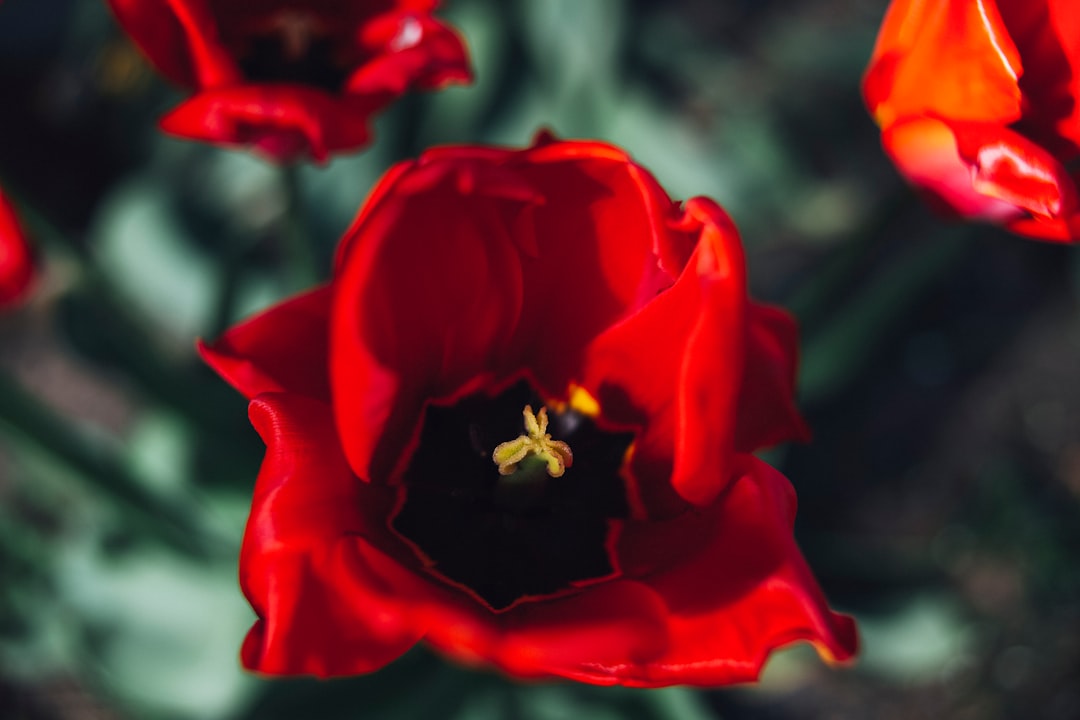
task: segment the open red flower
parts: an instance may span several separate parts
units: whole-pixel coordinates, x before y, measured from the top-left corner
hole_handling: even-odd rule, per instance
[[[961,216],[997,222],[1020,235],[1056,241],[1080,240],[1080,212],[1074,164],[1080,151],[1080,5],[1070,0],[894,0],[887,13],[863,85],[865,100],[883,131],[883,144],[901,172],[945,208]]]
[[[161,74],[193,91],[194,95],[166,116],[160,124],[165,131],[184,137],[227,145],[252,146],[273,159],[285,161],[308,155],[321,162],[331,153],[359,148],[369,141],[368,118],[410,88],[437,88],[449,82],[470,80],[466,51],[455,32],[431,16],[440,0],[108,0],[121,24]]]
[[[35,277],[35,268],[32,253],[27,243],[25,234],[12,206],[0,190],[0,309],[18,304],[28,293]]]
[[[788,314],[748,301],[741,243],[727,214],[707,198],[674,205],[650,175],[614,146],[543,139],[523,152],[474,146],[437,149],[391,170],[374,191],[343,242],[332,282],[233,328],[203,356],[252,402],[250,418],[268,445],[240,558],[241,586],[259,616],[242,649],[244,666],[267,673],[334,675],[376,670],[422,639],[461,661],[493,663],[512,675],[638,686],[714,685],[755,679],[771,650],[796,640],[811,640],[828,659],[847,660],[857,646],[853,622],[830,611],[792,537],[795,497],[787,479],[749,453],[763,446],[806,435],[792,401],[796,359],[795,327]]]

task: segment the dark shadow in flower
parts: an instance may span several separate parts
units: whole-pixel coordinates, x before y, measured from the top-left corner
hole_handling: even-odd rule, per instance
[[[1018,131],[1049,149],[1064,163],[1080,154],[1080,118],[1076,118],[1075,78],[1061,32],[1080,32],[1080,28],[1061,28],[1052,16],[1047,3],[1005,3],[998,3],[998,8],[1021,57],[1023,73],[1017,81],[1025,99],[1023,117],[1014,125]]]
[[[448,406],[432,405],[427,408],[419,441],[401,485],[398,506],[389,526],[415,550],[433,574],[468,593],[496,613],[526,601],[567,594],[581,587],[620,574],[612,550],[620,525],[618,521],[629,514],[621,470],[633,433],[612,433],[599,429],[591,419],[570,409],[550,412],[549,434],[571,446],[575,459],[558,478],[523,467],[511,475],[501,475],[491,456],[496,446],[522,433],[522,407],[544,407],[543,398],[524,380],[506,389],[469,395]]]

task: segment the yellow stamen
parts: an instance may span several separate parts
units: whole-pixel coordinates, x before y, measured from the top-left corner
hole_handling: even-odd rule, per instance
[[[509,475],[515,472],[521,462],[531,455],[545,462],[548,474],[552,477],[559,477],[563,475],[566,467],[571,466],[573,458],[571,450],[565,442],[552,440],[551,435],[547,433],[548,421],[546,408],[542,407],[537,415],[533,413],[531,406],[526,405],[523,412],[526,433],[513,440],[502,443],[495,448],[492,457],[501,475]]]
[[[308,52],[314,40],[326,33],[325,25],[315,16],[302,10],[282,10],[270,22],[273,30],[278,32],[281,38],[286,58],[291,61],[301,60]]]
[[[600,407],[598,402],[592,394],[583,387],[571,383],[570,392],[569,407],[574,410],[582,414],[594,419],[598,417],[600,413]]]

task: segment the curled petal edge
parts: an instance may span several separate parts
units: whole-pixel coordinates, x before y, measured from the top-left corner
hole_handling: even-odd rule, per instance
[[[826,663],[849,663],[858,651],[858,635],[853,618],[832,611],[791,535],[797,501],[790,483],[777,471],[751,455],[740,455],[736,460],[736,479],[712,507],[696,512],[690,519],[668,521],[675,544],[685,541],[676,530],[685,525],[697,545],[678,554],[680,562],[667,565],[638,581],[650,587],[663,602],[668,646],[661,656],[615,666],[582,665],[574,679],[595,683],[616,675],[622,685],[649,687],[677,684],[716,686],[757,680],[772,651],[801,640],[812,644]],[[626,531],[626,540],[651,553],[661,539],[647,523],[644,532],[640,529]],[[625,557],[626,564],[633,565],[633,558]]]
[[[259,617],[243,645],[244,666],[262,673],[333,676],[372,671],[393,660],[422,638],[459,661],[471,664],[492,663],[519,677],[560,677],[598,684],[655,687],[676,684],[717,685],[754,680],[772,650],[796,640],[810,640],[828,661],[846,661],[856,652],[857,640],[851,619],[829,611],[790,534],[796,504],[789,482],[756,458],[739,456],[737,482],[702,517],[709,527],[704,546],[684,563],[636,580],[614,581],[562,600],[531,604],[495,616],[460,594],[416,573],[372,544],[381,500],[368,484],[356,482],[333,438],[333,420],[327,404],[293,394],[265,394],[252,401],[252,421],[269,448],[257,484],[241,557],[241,585]],[[734,553],[733,537],[748,530],[761,536],[751,547]]]
[[[605,418],[615,424],[641,428],[629,466],[632,482],[633,506],[664,515],[681,512],[680,504],[709,505],[731,479],[731,463],[734,455],[739,402],[746,359],[748,302],[742,246],[732,221],[716,203],[703,197],[689,200],[682,211],[673,207],[665,228],[671,246],[693,248],[682,272],[672,285],[624,319],[600,334],[587,350],[580,384],[598,401]],[[654,352],[644,354],[639,351],[643,340],[653,344]]]
[[[292,392],[329,402],[328,329],[332,286],[323,286],[289,299],[234,326],[212,344],[199,339],[196,343],[197,351],[206,363],[249,400],[263,393]],[[303,353],[293,352],[297,346],[305,348]]]
[[[188,99],[161,119],[160,126],[163,131],[180,137],[238,147],[252,147],[274,162],[285,162],[307,156],[320,163],[326,161],[330,153],[361,148],[370,137],[368,125],[369,117],[391,98],[336,97],[320,90],[298,85],[249,84],[203,90]]]
[[[1061,164],[1050,153],[1012,130],[990,123],[954,122],[928,117],[918,117],[897,123],[883,132],[882,138],[885,149],[906,179],[957,215],[999,224],[1012,231],[1032,238],[1065,242],[1080,239],[1077,184]]]
[[[175,83],[192,89],[218,87],[238,83],[241,79],[240,70],[221,45],[217,37],[217,24],[204,0],[109,0],[109,5],[118,21],[149,61],[164,75]]]
[[[473,79],[464,42],[450,27],[431,17],[405,12],[390,14],[374,23],[369,30],[374,36],[391,34],[380,43],[386,46],[374,58],[355,71],[346,84],[346,92],[360,94],[386,94],[392,97],[400,96],[413,86],[424,89],[436,89],[452,83],[468,83]]]

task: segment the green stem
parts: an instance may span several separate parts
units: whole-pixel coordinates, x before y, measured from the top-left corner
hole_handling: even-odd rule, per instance
[[[703,694],[690,688],[679,688],[675,687],[643,692],[644,704],[652,709],[654,716],[657,720],[715,720],[717,716],[712,712],[704,698]]]
[[[850,289],[864,273],[867,265],[877,250],[882,247],[882,239],[897,222],[921,206],[919,197],[905,187],[891,195],[870,219],[856,231],[854,235],[824,261],[821,266],[813,269],[808,278],[784,303],[799,319],[804,331],[825,321],[837,296]]]
[[[65,421],[59,414],[45,406],[6,375],[0,373],[0,427],[66,466],[91,487],[125,510],[122,517],[142,533],[190,556],[205,558],[212,554],[205,528],[197,520],[199,514],[188,497],[166,498],[147,489],[147,484],[133,474],[128,465],[99,442],[92,440]]]
[[[226,238],[228,245],[219,266],[221,274],[214,305],[214,310],[208,335],[209,338],[218,338],[235,321],[236,305],[240,286],[244,273],[244,264],[243,260],[246,249],[235,237]]]
[[[6,579],[31,578],[41,581],[48,576],[44,571],[47,560],[51,554],[50,550],[40,538],[38,532],[20,517],[6,513],[0,516],[0,565]]]
[[[690,688],[671,687],[658,689],[608,689],[603,691],[609,704],[619,708],[625,720],[717,720],[717,716],[709,707],[702,693]]]
[[[967,227],[959,234],[952,230],[942,230],[927,238],[912,242],[906,252],[892,262],[887,273],[875,278],[869,287],[831,315],[829,323],[806,339],[800,376],[801,399],[807,405],[836,394],[850,379],[858,375],[881,340],[910,307],[921,300],[925,293],[944,272],[961,259],[970,248],[974,237],[983,229],[976,225]]]
[[[306,210],[303,201],[299,164],[284,165],[282,171],[287,199],[287,206],[282,239],[283,243],[284,271],[288,292],[293,293],[309,289],[317,282],[320,277],[316,252],[308,227]]]

